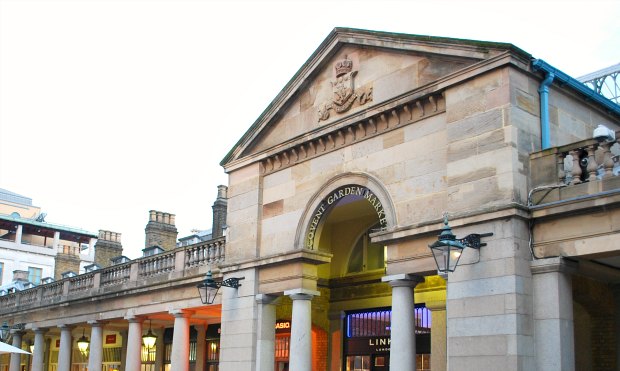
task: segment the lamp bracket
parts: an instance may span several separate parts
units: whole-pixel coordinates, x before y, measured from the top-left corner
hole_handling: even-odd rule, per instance
[[[246,277],[239,277],[241,278],[234,277],[230,277],[232,278],[227,278],[227,279],[220,282],[219,284],[220,288],[222,286],[234,288],[236,289],[242,285],[238,282]]]
[[[486,246],[486,243],[482,243],[481,240],[482,237],[488,237],[493,235],[493,233],[485,233],[483,234],[471,234],[466,236],[461,239],[458,240],[460,243],[468,247],[478,249],[483,246]]]

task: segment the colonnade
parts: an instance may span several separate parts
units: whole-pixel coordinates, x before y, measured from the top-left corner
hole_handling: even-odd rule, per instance
[[[385,277],[381,280],[389,283],[392,288],[391,345],[390,356],[390,370],[415,371],[416,367],[415,338],[415,315],[414,288],[419,283],[424,281],[423,277],[406,274],[400,274]],[[297,371],[312,371],[312,346],[311,341],[312,319],[311,299],[320,294],[318,291],[303,289],[284,291],[284,295],[290,297],[292,301],[291,329],[289,359],[289,369]],[[277,296],[258,294],[256,298],[258,308],[257,312],[256,371],[272,371],[274,366],[275,350],[274,346],[275,342],[276,306]]]
[[[192,312],[185,310],[174,310],[169,313],[174,316],[174,323],[171,356],[171,370],[189,371],[190,341],[190,319]],[[123,335],[123,356],[121,362],[124,366],[123,371],[140,371],[142,363],[142,349],[143,323],[146,317],[129,315],[124,318],[127,322],[129,328]],[[102,371],[103,365],[104,335],[105,321],[88,321],[87,325],[91,328],[88,355],[88,371]],[[60,333],[57,371],[70,371],[72,354],[75,342],[72,336],[72,331],[76,326],[64,324],[56,327]],[[31,327],[34,337],[34,348],[31,360],[31,371],[44,371],[46,350],[45,341],[45,335],[50,332],[51,328]],[[202,342],[198,341],[197,352],[197,362],[200,358],[204,362],[196,363],[195,371],[203,371],[206,350],[205,341],[206,326],[196,326],[198,333],[198,338],[202,338]],[[12,345],[21,349],[26,330],[12,329]],[[21,371],[21,354],[10,354],[9,371]],[[158,337],[156,347],[158,351],[163,353],[163,337]]]

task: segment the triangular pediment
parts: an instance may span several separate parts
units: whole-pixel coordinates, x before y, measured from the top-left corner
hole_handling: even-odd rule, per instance
[[[223,160],[221,164],[226,168],[235,163],[258,159],[297,141],[310,138],[332,125],[410,92],[430,86],[437,81],[467,67],[516,48],[509,44],[491,43],[475,41],[336,28],[327,38]]]

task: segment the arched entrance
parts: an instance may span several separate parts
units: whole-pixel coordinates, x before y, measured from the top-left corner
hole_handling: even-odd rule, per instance
[[[312,300],[312,323],[328,331],[327,353],[323,368],[330,370],[380,371],[389,369],[390,341],[390,325],[392,298],[390,285],[381,281],[386,273],[386,247],[371,241],[372,232],[393,228],[397,224],[391,197],[384,186],[367,174],[342,174],[328,182],[312,197],[301,219],[297,237],[298,247],[332,254],[331,262],[317,267],[319,296]],[[416,310],[416,317],[420,319],[415,331],[430,337],[430,313],[421,304]],[[422,350],[418,349],[418,353],[426,353],[425,360],[429,358],[430,349]],[[321,350],[313,349],[313,357],[321,357]],[[430,340],[417,342],[430,348]]]

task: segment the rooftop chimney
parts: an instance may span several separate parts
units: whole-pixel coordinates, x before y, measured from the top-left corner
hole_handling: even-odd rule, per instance
[[[145,249],[154,246],[158,246],[167,251],[172,250],[176,247],[176,241],[178,233],[175,223],[175,215],[168,213],[153,210],[149,210],[149,220],[145,228]]]
[[[111,265],[111,258],[122,255],[123,250],[121,242],[121,233],[104,230],[99,230],[99,237],[95,245],[95,254],[94,263],[103,268]]]
[[[219,185],[217,198],[212,207],[213,213],[212,238],[217,238],[223,236],[223,231],[226,226],[227,202],[227,187],[223,185]]]

